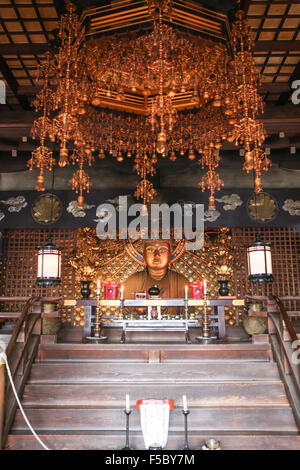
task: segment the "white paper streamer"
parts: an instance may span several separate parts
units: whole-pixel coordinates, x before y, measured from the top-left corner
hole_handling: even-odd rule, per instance
[[[144,400],[140,406],[141,418],[141,425],[145,444],[145,448],[148,449],[151,447],[159,447],[164,448],[166,445],[168,437],[169,421],[169,414],[170,406],[168,400]]]

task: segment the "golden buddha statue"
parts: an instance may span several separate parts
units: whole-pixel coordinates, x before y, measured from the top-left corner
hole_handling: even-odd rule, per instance
[[[171,258],[172,244],[171,240],[166,240],[159,239],[155,240],[145,240],[143,244],[143,257],[145,262],[146,268],[145,270],[134,274],[125,281],[124,286],[124,298],[134,298],[136,292],[148,292],[149,288],[155,285],[159,288],[160,292],[159,297],[166,298],[184,298],[185,294],[185,287],[189,281],[183,276],[169,269]],[[162,310],[169,313],[175,313],[177,309],[171,308]]]

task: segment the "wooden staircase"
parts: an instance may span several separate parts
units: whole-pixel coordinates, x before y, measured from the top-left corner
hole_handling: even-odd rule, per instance
[[[135,410],[136,400],[144,398],[168,398],[174,400],[175,410],[170,412],[170,423],[167,449],[181,449],[184,443],[182,405],[182,395],[187,395],[188,404],[191,412],[188,419],[189,429],[189,444],[192,449],[200,449],[203,441],[209,437],[220,439],[222,449],[300,449],[300,435],[276,364],[272,359],[270,343],[238,343],[234,344],[182,345],[137,345],[41,344],[24,391],[22,401],[26,413],[34,429],[50,449],[121,449],[125,443],[125,417],[123,411],[125,404],[125,394],[129,392],[133,411],[130,418],[130,445],[135,449],[144,449],[140,421],[140,412]],[[5,449],[40,449],[40,445],[30,433],[19,410],[18,410],[6,444]]]

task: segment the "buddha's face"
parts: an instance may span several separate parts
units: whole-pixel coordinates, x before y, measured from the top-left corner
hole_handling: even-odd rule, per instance
[[[151,274],[156,272],[157,274],[160,273],[160,275],[165,275],[170,261],[170,256],[171,256],[169,243],[167,241],[157,240],[152,241],[146,241],[144,248],[144,258],[148,269]]]

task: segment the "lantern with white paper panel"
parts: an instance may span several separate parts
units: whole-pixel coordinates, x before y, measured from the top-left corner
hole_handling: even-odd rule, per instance
[[[247,249],[248,275],[248,279],[253,283],[273,282],[274,280],[272,272],[272,258],[271,247],[269,243],[262,241],[259,234],[257,234],[255,242],[249,245]]]
[[[38,248],[38,268],[37,279],[36,284],[42,286],[52,286],[60,284],[61,268],[61,253],[60,249],[53,244],[51,236],[49,238],[46,245]]]

